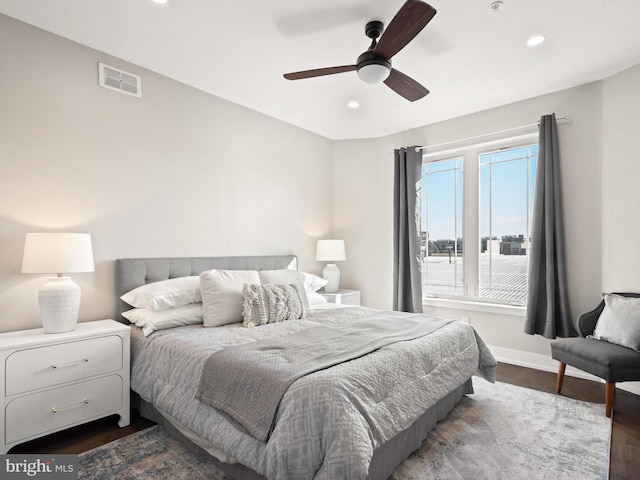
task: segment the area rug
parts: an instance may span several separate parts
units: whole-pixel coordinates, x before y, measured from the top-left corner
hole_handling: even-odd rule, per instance
[[[577,479],[599,480],[607,478],[610,422],[604,415],[604,406],[571,399],[498,382],[492,385],[480,379],[474,379],[475,394],[465,397],[455,409],[431,431],[419,450],[401,464],[390,479],[397,480],[450,480]],[[79,479],[97,479],[200,479],[231,480],[226,475],[167,435],[162,427],[154,426],[79,455]]]

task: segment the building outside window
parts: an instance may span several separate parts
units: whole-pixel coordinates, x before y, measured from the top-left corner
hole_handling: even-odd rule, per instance
[[[526,304],[528,265],[536,165],[538,148],[529,138],[527,142],[506,141],[499,144],[470,147],[452,154],[426,154],[422,169],[420,199],[422,275],[424,296],[516,305]]]

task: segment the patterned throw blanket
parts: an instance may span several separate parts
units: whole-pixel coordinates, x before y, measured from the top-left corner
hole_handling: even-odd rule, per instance
[[[394,312],[385,312],[360,321],[345,324],[317,326],[283,336],[226,348],[210,355],[204,364],[196,397],[200,401],[224,412],[240,424],[249,434],[266,443],[273,428],[279,403],[289,387],[298,379],[311,373],[358,358],[396,342],[412,340],[432,333],[452,321],[417,315]]]

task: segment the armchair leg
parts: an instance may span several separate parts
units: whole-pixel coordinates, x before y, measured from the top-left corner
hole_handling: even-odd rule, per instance
[[[560,394],[562,388],[564,377],[566,367],[566,363],[560,362],[559,364],[557,380],[557,393]]]
[[[605,409],[606,417],[611,417],[613,405],[615,394],[615,382],[606,382],[606,405]]]

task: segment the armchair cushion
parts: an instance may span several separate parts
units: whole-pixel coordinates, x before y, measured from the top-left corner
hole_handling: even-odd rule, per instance
[[[558,339],[551,342],[552,358],[602,378],[609,382],[640,381],[640,354],[632,349],[592,338],[567,338],[565,339]]]
[[[593,338],[605,341],[640,351],[640,298],[636,298],[626,297],[614,294],[603,294],[605,306],[597,321],[593,334]]]

